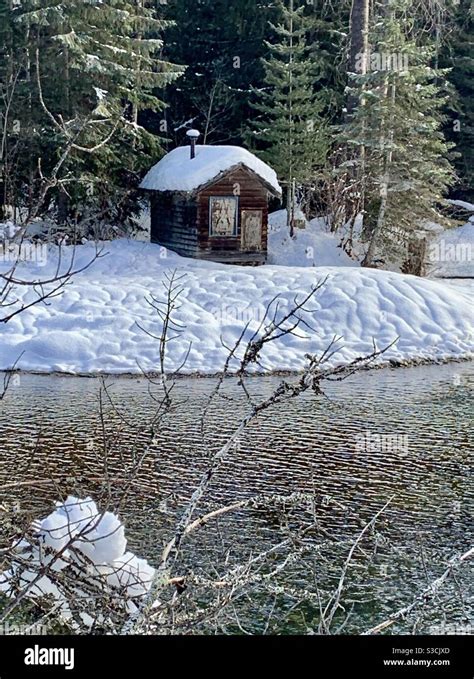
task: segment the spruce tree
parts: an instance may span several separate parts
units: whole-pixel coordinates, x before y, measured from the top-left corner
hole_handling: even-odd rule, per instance
[[[0,0],[0,86],[1,90],[0,109],[0,201],[2,217],[11,216],[10,209],[15,206],[19,206],[18,194],[24,195],[26,200],[31,196],[37,157],[40,149],[39,117],[32,103],[32,84],[28,46],[29,33],[22,27],[18,26],[14,20],[14,7],[9,0]]]
[[[265,73],[264,87],[256,93],[257,99],[253,106],[260,114],[252,123],[250,136],[260,156],[275,168],[279,177],[286,187],[288,222],[292,235],[296,199],[295,194],[314,181],[317,170],[325,161],[327,150],[327,142],[324,112],[327,108],[328,101],[326,93],[318,88],[318,82],[322,79],[325,65],[318,53],[308,42],[308,36],[314,25],[314,15],[307,13],[307,5],[293,0],[277,0],[279,15],[277,23],[271,23],[275,38],[273,42],[267,42],[269,54],[263,61]]]
[[[182,144],[184,136],[183,130],[187,122],[201,131],[201,144],[241,144],[243,128],[252,112],[249,102],[252,94],[251,86],[260,87],[263,76],[263,69],[259,59],[267,52],[263,40],[268,34],[267,20],[273,11],[273,0],[231,0],[171,0],[167,3],[165,16],[175,21],[175,26],[167,32],[167,37],[165,54],[171,61],[188,66],[177,86],[171,85],[166,92],[168,130],[174,146]]]
[[[448,37],[443,54],[443,63],[450,67],[449,80],[455,86],[457,95],[450,107],[452,113],[446,128],[446,133],[449,139],[455,143],[458,154],[455,163],[459,178],[458,184],[454,187],[453,196],[474,203],[474,40],[473,36],[474,20],[474,12],[471,0],[461,0],[454,13],[454,26]]]
[[[446,77],[448,72],[433,67],[434,48],[419,45],[413,36],[405,33],[406,24],[400,20],[407,7],[407,0],[393,0],[380,6],[371,35],[371,49],[367,73],[354,77],[352,90],[358,91],[359,105],[342,128],[341,140],[350,148],[364,148],[364,154],[355,160],[364,176],[365,195],[364,233],[369,247],[363,264],[371,266],[377,253],[392,261],[401,254],[413,231],[427,221],[445,221],[439,209],[447,190],[454,180],[454,173],[449,157],[453,145],[446,141],[441,129],[445,118],[443,110],[448,98]]]
[[[140,115],[143,110],[159,111],[164,105],[156,93],[179,75],[183,69],[171,65],[161,58],[162,43],[161,34],[168,24],[157,15],[156,3],[151,0],[83,0],[79,3],[56,0],[26,0],[14,10],[14,20],[29,33],[29,56],[37,87],[33,94],[38,108],[41,95],[49,112],[62,121],[78,136],[78,143],[85,148],[93,147],[114,132],[109,142],[92,154],[73,151],[63,169],[71,179],[67,189],[69,195],[67,210],[80,218],[100,214],[109,219],[124,219],[130,212],[132,205],[128,199],[131,186],[136,186],[140,172],[161,153],[159,139],[140,124]],[[51,166],[64,143],[60,132],[42,110],[44,130],[43,139],[43,172],[48,173],[44,162],[50,154]]]

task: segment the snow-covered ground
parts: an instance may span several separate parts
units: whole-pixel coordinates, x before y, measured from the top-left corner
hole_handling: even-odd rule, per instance
[[[324,219],[314,219],[307,223],[306,228],[302,229],[295,229],[295,237],[291,238],[286,224],[287,220],[286,210],[281,210],[270,214],[269,219],[269,255],[268,262],[272,264],[303,267],[328,266],[348,266],[355,267],[361,265],[356,261],[352,260],[340,246],[341,237],[328,231]]]
[[[302,338],[286,336],[269,346],[261,361],[263,370],[299,370],[305,364],[304,354],[322,352],[336,334],[342,338],[332,363],[345,362],[372,351],[374,339],[380,348],[399,338],[381,360],[444,359],[474,355],[473,309],[469,292],[442,282],[357,267],[298,267],[269,265],[256,268],[239,267],[185,259],[156,245],[136,241],[119,240],[105,243],[106,255],[94,262],[90,268],[76,276],[61,296],[21,313],[1,328],[0,369],[10,369],[21,354],[18,367],[25,370],[88,373],[122,373],[156,369],[158,365],[158,342],[142,331],[141,326],[156,334],[160,329],[156,316],[144,300],[151,295],[161,299],[164,293],[162,282],[165,272],[176,268],[182,275],[183,294],[176,318],[186,325],[185,333],[168,345],[169,369],[177,368],[190,348],[184,372],[216,373],[222,369],[227,353],[221,340],[230,345],[237,339],[245,324],[249,324],[247,336],[258,327],[268,303],[276,296],[280,296],[281,313],[290,308],[294,298],[305,294],[317,283],[327,278],[324,286],[310,303],[307,320],[314,330],[304,327],[300,331]],[[16,274],[26,278],[46,278],[55,272],[58,249],[50,246],[44,266],[29,262],[21,265]],[[77,248],[75,266],[79,267],[91,258],[95,246],[87,244]],[[33,292],[20,286],[14,293],[20,301],[29,299]],[[64,248],[62,255],[64,268],[73,248]]]

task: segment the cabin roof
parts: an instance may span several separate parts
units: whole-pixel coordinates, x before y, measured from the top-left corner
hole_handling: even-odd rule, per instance
[[[241,166],[253,172],[272,193],[281,196],[281,189],[275,171],[252,153],[242,147],[232,146],[221,146],[197,145],[195,158],[190,159],[190,146],[178,147],[167,154],[155,165],[151,168],[140,184],[140,188],[152,191],[176,191],[192,193],[206,186],[222,175],[235,168]]]

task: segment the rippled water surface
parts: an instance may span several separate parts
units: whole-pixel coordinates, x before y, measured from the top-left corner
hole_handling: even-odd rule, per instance
[[[264,413],[250,425],[215,478],[201,510],[262,493],[287,494],[296,491],[315,492],[320,499],[321,530],[337,539],[351,538],[391,498],[379,522],[383,539],[372,565],[350,595],[356,606],[347,631],[357,632],[384,619],[384,615],[411,601],[416,592],[443,570],[446,559],[472,545],[472,516],[474,493],[472,482],[472,437],[474,367],[473,363],[362,372],[343,382],[327,384],[325,398],[307,395]],[[107,383],[116,408],[127,417],[124,424],[104,397],[105,431],[117,438],[108,444],[108,469],[114,498],[119,499],[133,550],[155,561],[166,534],[206,465],[207,456],[222,442],[248,407],[234,379],[225,380],[224,399],[213,405],[203,433],[199,422],[203,406],[216,383],[209,379],[181,379],[175,385],[176,411],[166,417],[133,485],[123,499],[123,471],[130,463],[130,449],[138,451],[147,438],[148,424],[154,408],[144,379],[111,379]],[[103,429],[98,412],[99,379],[22,375],[0,406],[1,463],[0,470],[1,501],[19,501],[22,508],[36,512],[46,511],[58,493],[51,480],[71,492],[98,496],[103,490],[99,479],[104,476]],[[271,543],[276,528],[270,511],[240,512],[221,521],[219,534],[209,528],[192,541],[191,563],[229,558],[229,550],[237,561]],[[279,382],[278,377],[250,379],[249,388],[254,399],[268,396]],[[382,448],[365,449],[360,444],[366,433],[398,436]],[[472,600],[466,595],[462,612],[456,602],[445,622],[464,621],[472,610]],[[302,564],[288,576],[290,583],[307,587],[310,567]],[[320,590],[330,592],[334,575],[329,567],[317,565]],[[286,631],[300,631],[316,612],[308,609],[304,625],[301,616],[288,621]],[[265,618],[268,604],[262,600],[248,615]],[[463,586],[473,580],[467,569],[462,575]]]

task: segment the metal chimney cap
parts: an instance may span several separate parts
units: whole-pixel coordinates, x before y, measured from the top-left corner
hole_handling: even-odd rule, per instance
[[[187,131],[186,134],[189,138],[196,139],[200,136],[201,133],[197,130],[195,129],[191,129]]]

